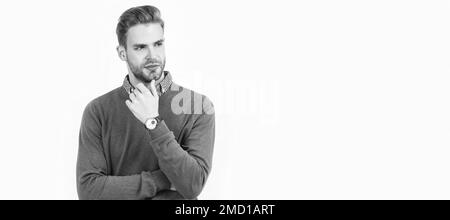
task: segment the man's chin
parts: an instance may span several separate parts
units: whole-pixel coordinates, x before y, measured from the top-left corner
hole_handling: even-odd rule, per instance
[[[161,77],[162,73],[163,72],[152,72],[150,73],[144,73],[139,77],[142,81],[146,83],[150,83],[153,80],[157,80]]]

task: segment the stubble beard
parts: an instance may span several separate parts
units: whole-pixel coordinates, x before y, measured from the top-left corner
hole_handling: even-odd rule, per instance
[[[162,60],[164,61],[160,63],[160,66],[154,69],[149,69],[145,68],[145,63],[141,65],[137,66],[132,65],[132,64],[127,61],[131,71],[135,78],[144,83],[149,83],[153,80],[159,80],[161,76],[164,71],[165,65],[165,60]]]

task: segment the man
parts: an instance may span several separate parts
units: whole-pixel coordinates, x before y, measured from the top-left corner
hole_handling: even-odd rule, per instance
[[[77,163],[77,187],[79,199],[196,199],[204,186],[211,169],[215,129],[214,105],[204,96],[175,84],[170,73],[165,71],[164,24],[158,9],[152,6],[141,6],[129,9],[121,15],[116,31],[119,43],[117,50],[120,59],[127,63],[128,73],[121,86],[91,101],[84,110],[79,136],[79,149]]]

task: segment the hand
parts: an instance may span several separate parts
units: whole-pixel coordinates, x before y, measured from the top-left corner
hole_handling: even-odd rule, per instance
[[[152,80],[150,84],[150,90],[146,87],[145,87],[143,83],[139,83],[133,91],[129,96],[129,100],[126,100],[125,102],[127,106],[136,118],[143,123],[150,118],[154,118],[159,116],[158,109],[159,101],[159,97],[157,93],[154,80]]]

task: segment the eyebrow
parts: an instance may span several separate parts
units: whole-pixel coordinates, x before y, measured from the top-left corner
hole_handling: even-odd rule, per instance
[[[144,47],[148,45],[146,44],[134,44],[131,46],[136,47]],[[161,39],[157,41],[152,43],[153,44],[162,43],[166,40],[165,39]]]
[[[159,44],[164,42],[165,40],[166,39],[161,39],[157,41],[152,44]]]

